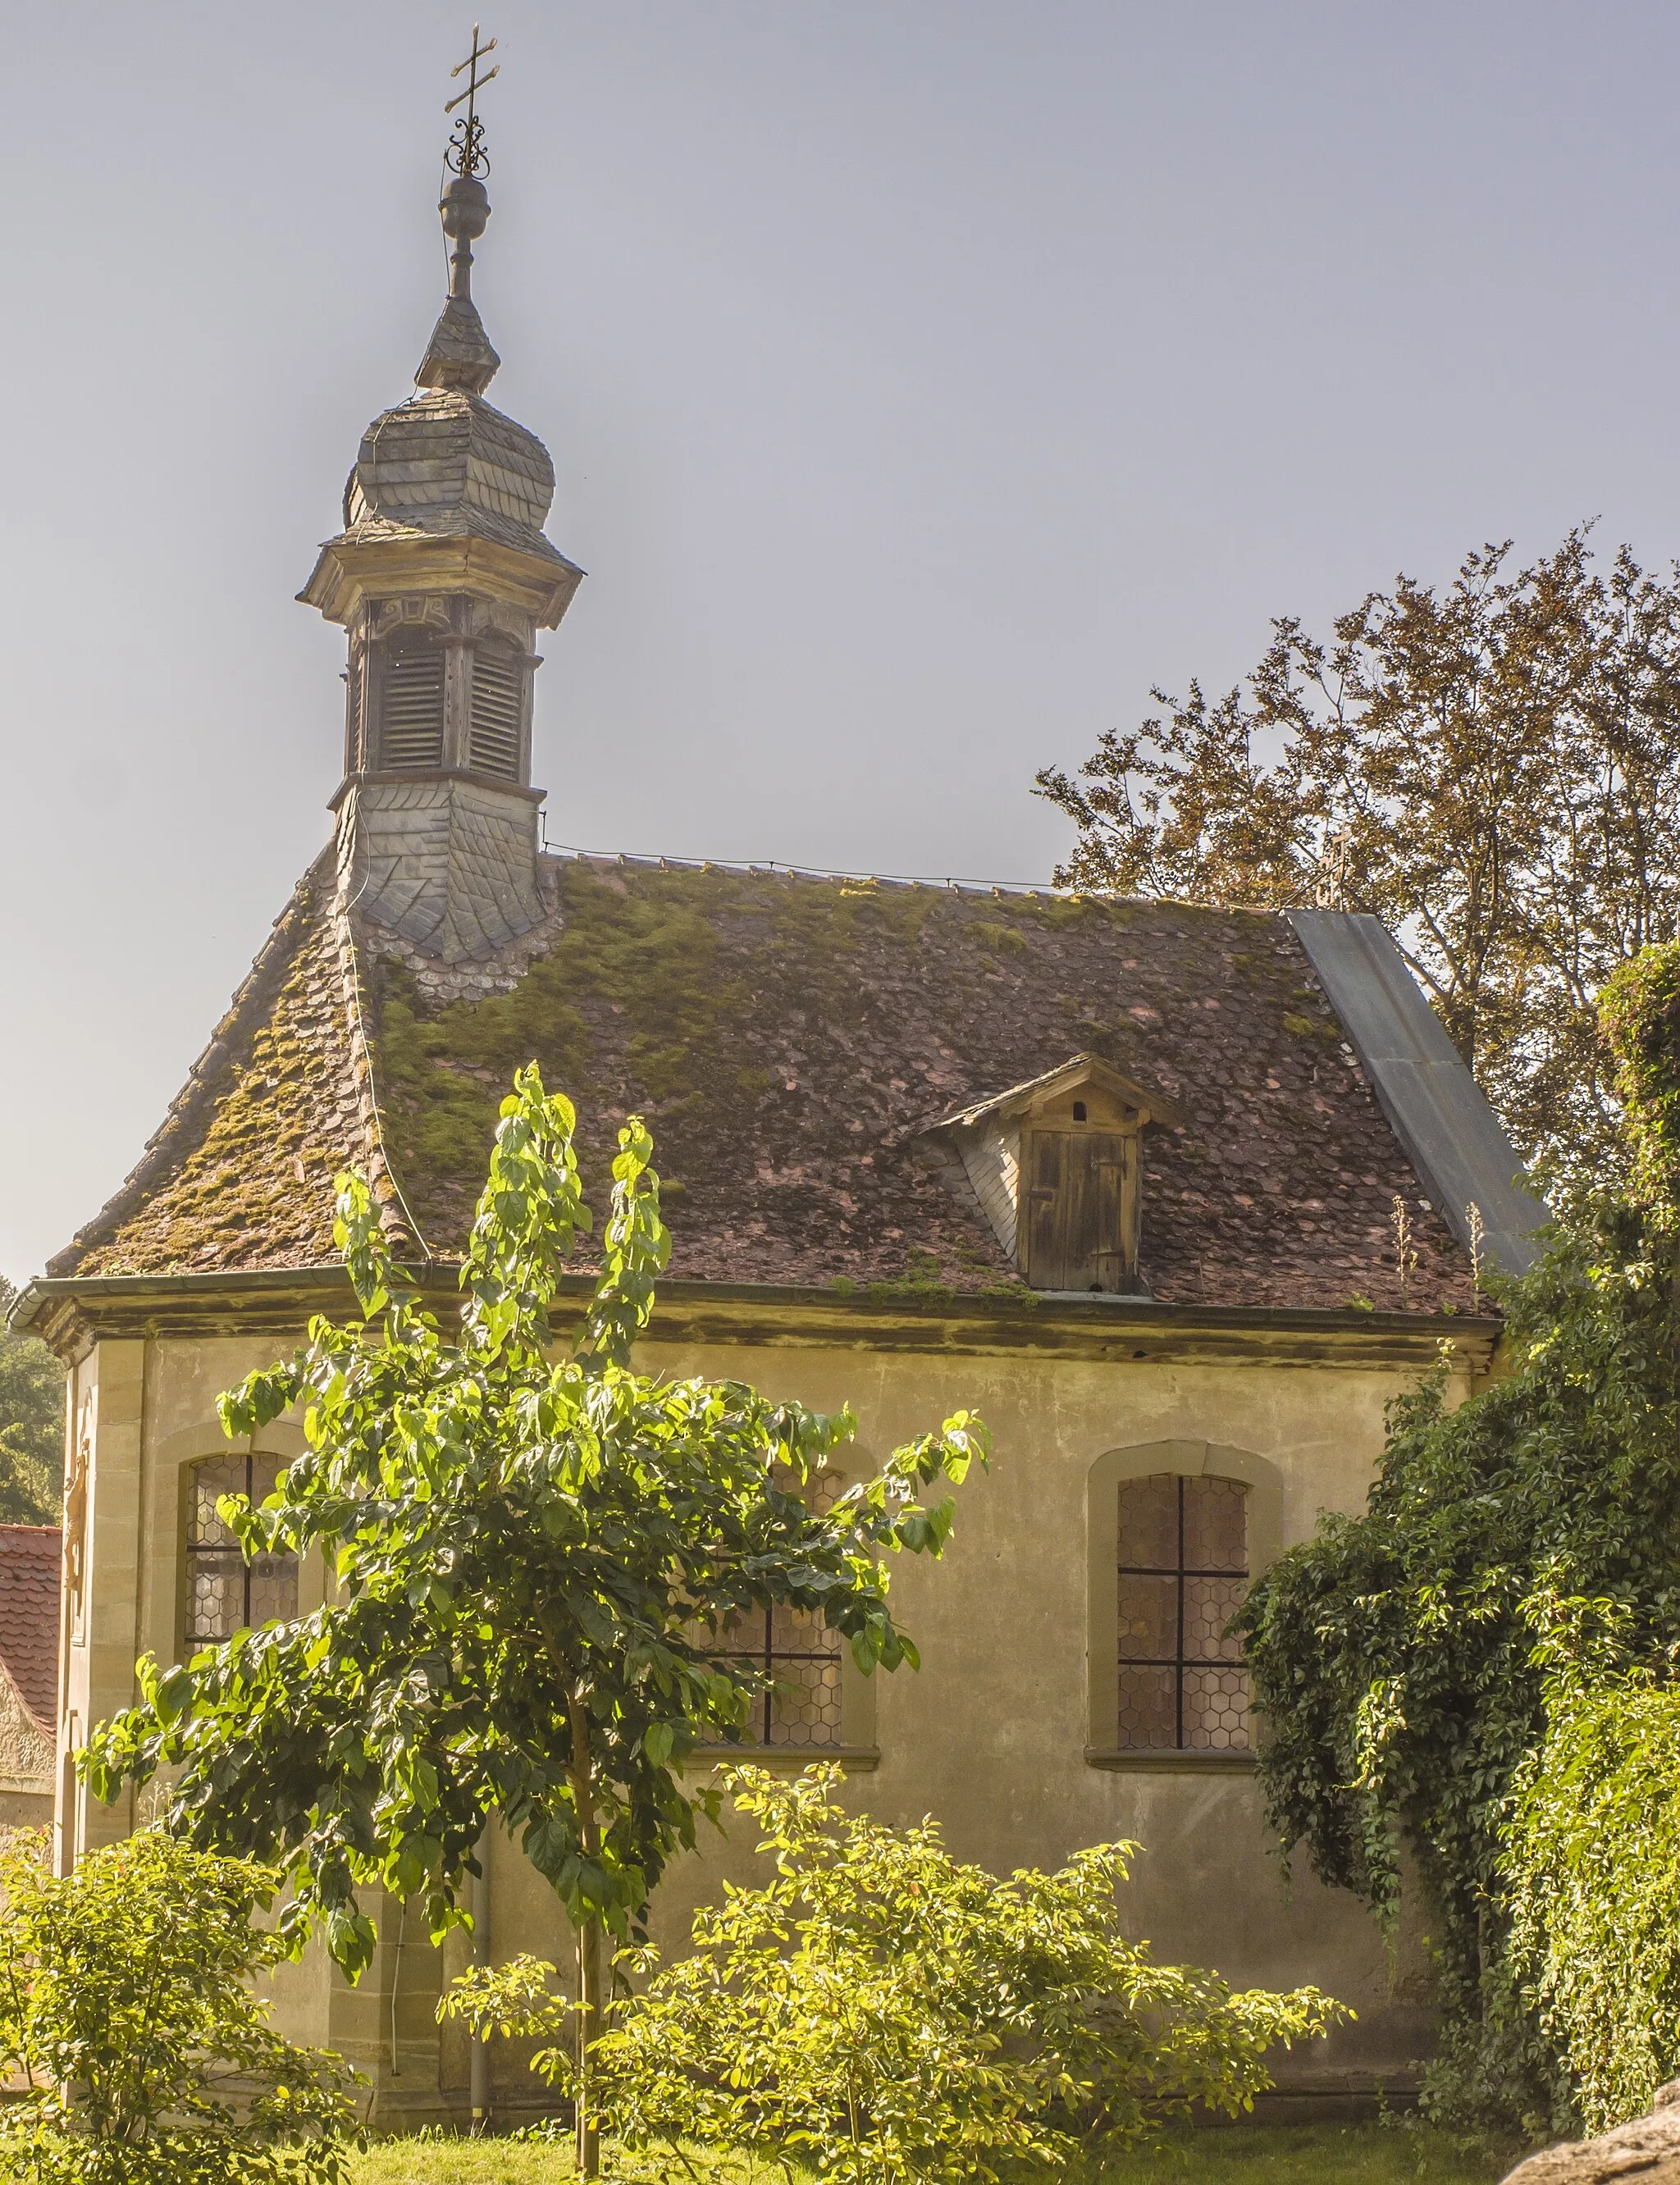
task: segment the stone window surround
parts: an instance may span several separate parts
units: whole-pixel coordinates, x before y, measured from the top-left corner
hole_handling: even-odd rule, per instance
[[[1118,1489],[1122,1481],[1168,1472],[1188,1478],[1211,1476],[1235,1480],[1247,1487],[1248,1555],[1251,1582],[1260,1576],[1282,1551],[1283,1476],[1276,1466],[1252,1451],[1196,1439],[1179,1439],[1110,1449],[1094,1460],[1087,1478],[1086,1763],[1092,1767],[1127,1773],[1247,1773],[1255,1764],[1255,1752],[1145,1750],[1117,1747],[1115,1726],[1118,1710]]]

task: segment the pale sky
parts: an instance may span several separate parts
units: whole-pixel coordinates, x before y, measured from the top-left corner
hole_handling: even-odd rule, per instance
[[[1083,758],[1105,728],[1140,717],[1151,682],[1228,684],[1258,657],[1275,613],[1324,620],[1398,571],[1441,578],[1485,538],[1542,550],[1583,517],[1659,565],[1680,554],[1680,462],[1674,415],[1680,12],[1649,4],[1067,0],[479,0],[504,72],[485,97],[494,210],[474,290],[504,365],[491,398],[546,439],[560,478],[550,536],[590,573],[539,678],[536,768],[557,843],[932,876],[1046,879],[1069,830],[1029,792],[1036,766]],[[471,18],[430,0],[288,0],[284,7],[89,0],[8,16],[7,317],[0,344],[0,556],[9,636],[0,740],[0,1270],[24,1278],[98,1209],[136,1160],[328,827],[341,750],[341,634],[292,600],[327,534],[364,423],[406,393],[445,285],[435,204],[448,78]]]

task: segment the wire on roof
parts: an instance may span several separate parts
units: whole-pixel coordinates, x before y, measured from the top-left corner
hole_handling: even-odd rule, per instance
[[[609,852],[552,841],[543,828],[540,847],[547,854],[595,860],[616,861],[696,871],[709,869],[744,873],[781,873],[789,876],[820,880],[875,880],[893,885],[930,886],[983,892],[1008,891],[1063,897],[1078,892],[1041,881],[993,880],[959,875],[907,875],[835,869],[805,868],[776,859],[677,858],[659,853]]]

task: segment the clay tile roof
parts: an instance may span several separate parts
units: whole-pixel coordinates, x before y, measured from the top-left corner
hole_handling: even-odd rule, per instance
[[[1431,1310],[1473,1304],[1470,1264],[1388,1123],[1286,916],[1162,902],[889,884],[734,869],[570,858],[544,860],[543,886],[555,909],[543,930],[481,962],[441,975],[394,936],[336,910],[324,868],[299,894],[142,1169],[52,1271],[286,1267],[331,1261],[331,1176],[348,1160],[370,1164],[440,1258],[462,1249],[500,1103],[515,1067],[531,1058],[577,1102],[585,1182],[600,1208],[617,1127],[632,1110],[649,1118],[675,1244],[671,1274],[690,1280],[1000,1293],[1017,1277],[933,1126],[1089,1055],[1173,1104],[1144,1142],[1142,1273],[1163,1304]],[[1408,1205],[1418,1264],[1403,1294],[1392,1220],[1397,1195]],[[366,1030],[380,1128],[367,1097]],[[381,1135],[392,1181],[377,1171]]]
[[[361,1045],[356,975],[342,923],[334,914],[331,859],[324,857],[300,885],[139,1165],[104,1210],[48,1267],[48,1274],[194,1271],[219,1268],[321,1266],[333,1260],[332,1178],[345,1166],[380,1167]]]
[[[0,1659],[31,1713],[50,1734],[57,1717],[61,1534],[58,1528],[0,1524]]]

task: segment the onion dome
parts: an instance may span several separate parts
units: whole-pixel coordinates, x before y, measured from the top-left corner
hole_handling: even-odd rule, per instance
[[[480,538],[557,562],[563,560],[541,531],[553,499],[555,479],[552,460],[536,436],[476,395],[445,388],[425,388],[410,400],[382,414],[367,428],[344,492],[343,538],[346,543],[414,534]]]
[[[582,573],[543,535],[556,485],[552,463],[540,439],[483,399],[500,362],[470,295],[472,242],[484,232],[490,209],[484,183],[472,172],[454,174],[442,193],[440,214],[451,243],[450,292],[416,376],[417,394],[376,418],[365,433],[344,497],[343,532],[327,543],[301,598],[340,622],[371,590],[465,584],[507,592],[546,627],[558,622]]]

